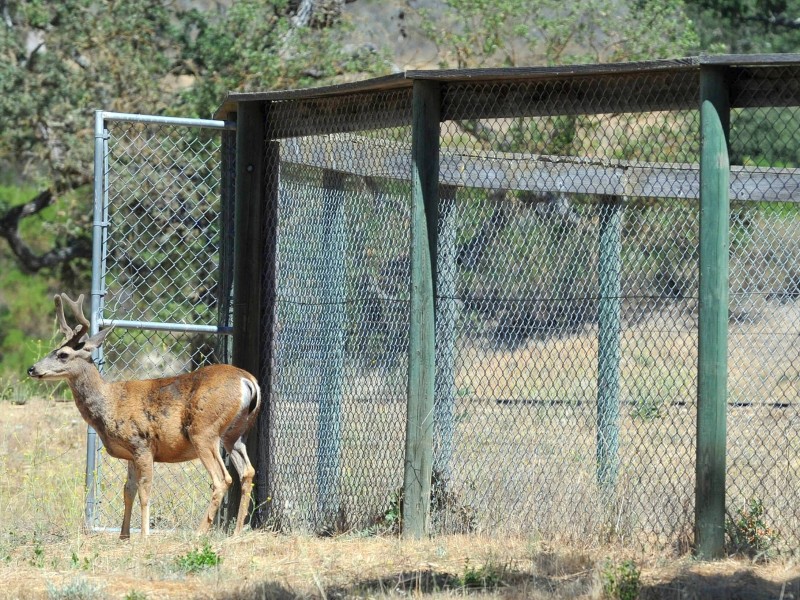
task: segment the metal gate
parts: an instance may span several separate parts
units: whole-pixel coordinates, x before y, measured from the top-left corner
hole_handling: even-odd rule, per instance
[[[95,358],[107,380],[155,378],[186,372],[208,362],[228,362],[229,348],[232,259],[231,243],[233,184],[231,165],[234,122],[114,113],[99,111],[95,112],[95,161],[91,321],[92,333],[113,326],[102,351]],[[160,529],[172,529],[199,522],[210,498],[207,474],[198,461],[174,465],[159,464],[155,467],[150,527]],[[125,461],[109,460],[95,432],[90,427],[87,438],[86,489],[86,525],[93,530],[118,529],[123,503],[122,490],[128,470]],[[134,511],[133,527],[140,526],[138,511]]]

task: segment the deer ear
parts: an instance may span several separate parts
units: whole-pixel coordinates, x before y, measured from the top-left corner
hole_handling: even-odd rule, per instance
[[[81,350],[82,349],[91,351],[101,346],[109,333],[113,330],[113,326],[103,330],[88,338],[83,342]]]

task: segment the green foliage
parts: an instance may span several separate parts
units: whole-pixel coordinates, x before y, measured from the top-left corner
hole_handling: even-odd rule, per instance
[[[207,117],[210,111],[216,108],[228,91],[247,91],[318,85],[346,73],[380,74],[388,70],[388,62],[383,54],[366,50],[356,52],[343,46],[343,34],[349,29],[346,22],[337,23],[336,27],[315,28],[292,26],[287,0],[238,0],[228,9],[224,19],[209,17],[208,13],[192,10],[182,17],[180,40],[185,54],[199,72],[213,73],[213,76],[198,78],[197,83],[181,94],[190,114]]]
[[[287,0],[237,0],[224,9],[200,12],[159,0],[63,0],[7,0],[0,27],[0,122],[14,125],[0,129],[0,217],[48,188],[57,190],[55,204],[22,221],[19,233],[34,254],[79,243],[89,248],[91,229],[92,109],[209,117],[228,92],[322,84],[347,73],[385,73],[388,63],[381,52],[346,48],[347,23],[335,18],[300,28],[292,19],[294,10]],[[49,337],[52,291],[85,292],[89,285],[89,261],[82,259],[35,274],[23,275],[0,239],[0,376],[19,374],[38,356],[38,340]],[[179,244],[194,247],[207,242],[208,219],[202,214],[182,236]],[[140,190],[140,181],[131,188],[141,195],[127,199],[131,204],[146,201],[145,208],[170,190]],[[182,165],[200,194],[217,197],[195,182],[212,180],[207,173],[193,172],[193,165]],[[198,289],[197,279],[208,274],[199,272],[194,279],[177,283],[187,295]],[[152,253],[147,264],[159,267],[173,257]],[[182,142],[195,148],[208,142],[199,138]],[[163,223],[151,223],[147,235],[153,235]],[[178,228],[163,235],[175,235]]]
[[[687,54],[697,46],[697,39],[691,23],[685,16],[683,0],[637,0],[628,2],[613,0],[590,0],[580,3],[566,3],[555,0],[532,2],[520,0],[445,0],[445,15],[436,15],[423,10],[422,31],[439,46],[442,65],[456,67],[511,66],[541,62],[556,64],[583,62],[664,58]]]
[[[71,554],[70,563],[71,568],[75,569],[79,569],[87,571],[91,568],[92,564],[93,558],[86,557],[80,558],[77,553],[73,551]],[[96,558],[97,554],[93,557]]]
[[[222,559],[212,548],[209,541],[205,540],[202,548],[189,551],[186,555],[181,556],[176,559],[176,563],[179,569],[188,573],[194,573],[219,565]]]
[[[0,53],[15,60],[4,61],[0,76],[0,115],[5,123],[15,123],[0,136],[0,148],[24,160],[35,160],[39,168],[48,167],[40,175],[57,178],[70,174],[83,173],[91,162],[92,145],[88,141],[89,119],[86,108],[94,106],[122,110],[159,111],[162,107],[161,77],[168,71],[175,47],[171,39],[171,15],[160,0],[133,0],[124,3],[108,0],[18,1],[12,0],[7,3],[9,17],[3,25],[5,35],[0,36]],[[32,34],[42,43],[30,52],[27,45]]]
[[[51,600],[91,600],[105,597],[104,596],[102,588],[94,585],[85,579],[81,578],[77,578],[61,587],[58,587],[48,583],[47,588],[47,597]]]
[[[737,509],[735,515],[727,515],[725,526],[729,553],[743,555],[758,560],[766,560],[775,555],[780,536],[776,530],[768,525],[765,518],[765,510],[761,499],[751,498],[744,507]]]
[[[124,600],[147,600],[148,597],[146,593],[135,590],[131,590],[124,596]]]
[[[739,53],[767,53],[796,52],[800,44],[800,29],[795,21],[800,17],[800,0],[687,0],[686,5],[689,16],[695,21],[700,40],[701,49],[708,52]]]
[[[604,597],[613,600],[634,600],[638,597],[641,589],[640,570],[633,560],[626,560],[619,563],[609,562],[604,564],[600,573],[601,583]]]
[[[800,147],[797,143],[797,138],[800,133],[799,121],[800,111],[797,107],[779,108],[739,109],[732,111],[731,126],[731,164],[751,166],[797,168],[800,164]]]
[[[32,555],[29,561],[30,565],[36,567],[40,568],[44,567],[45,553],[44,547],[42,543],[38,538],[34,537],[34,541],[32,551]]]

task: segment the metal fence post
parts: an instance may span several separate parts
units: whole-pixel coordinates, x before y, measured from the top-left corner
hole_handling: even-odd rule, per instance
[[[599,256],[598,274],[599,286],[598,326],[598,376],[597,401],[597,480],[605,495],[614,494],[619,466],[620,362],[620,346],[621,326],[620,322],[621,272],[621,236],[622,208],[619,197],[607,196],[601,199],[600,207]]]
[[[237,113],[235,195],[235,239],[234,243],[233,316],[234,329],[233,334],[232,363],[258,377],[261,367],[261,295],[263,244],[262,208],[265,200],[265,115],[261,103],[241,103]],[[249,456],[257,456],[260,433],[260,426],[255,426],[249,435],[247,444]],[[237,474],[233,472],[234,484],[230,489],[228,501],[230,506],[238,507],[241,490]],[[234,509],[229,516],[231,521],[237,517]],[[256,470],[264,469],[256,458]],[[269,398],[263,398],[264,406]]]
[[[324,227],[321,243],[322,252],[328,257],[324,262],[320,260],[321,305],[325,314],[321,320],[324,328],[320,344],[321,355],[317,365],[320,381],[320,394],[317,431],[317,465],[318,511],[324,527],[330,527],[339,509],[339,490],[341,447],[342,394],[345,341],[344,331],[345,325],[344,307],[345,287],[345,231],[343,186],[345,174],[327,169],[323,174],[323,186],[324,192],[322,222]]]
[[[438,83],[415,79],[413,86],[412,111],[412,188],[410,267],[411,277],[409,339],[409,363],[404,476],[403,535],[420,538],[429,532],[429,519],[432,460],[435,364],[435,280],[439,162],[440,93]]]
[[[700,221],[698,359],[695,542],[697,555],[703,558],[716,558],[723,556],[724,542],[726,447],[728,303],[729,293],[728,268],[729,256],[729,161],[727,147],[729,119],[729,100],[724,70],[702,67],[700,73],[701,156],[700,161]]]
[[[105,239],[107,232],[107,178],[108,132],[105,126],[104,111],[96,109],[94,124],[94,158],[92,267],[90,327],[90,335],[97,333],[100,328],[102,299],[105,293],[104,277],[105,253]],[[86,489],[85,525],[88,530],[94,529],[96,518],[96,500],[98,466],[96,461],[99,442],[95,430],[89,425],[87,431],[87,441],[85,483]],[[102,348],[94,350],[94,359],[102,369]]]

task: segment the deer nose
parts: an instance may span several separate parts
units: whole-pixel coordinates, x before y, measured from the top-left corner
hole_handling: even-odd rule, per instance
[[[35,368],[36,367],[32,366],[27,370],[27,372],[29,376],[33,377],[35,372]]]

